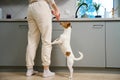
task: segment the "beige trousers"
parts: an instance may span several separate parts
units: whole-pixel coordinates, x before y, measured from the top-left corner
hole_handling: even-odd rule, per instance
[[[51,11],[49,7],[48,3],[45,2],[47,1],[41,0],[37,2],[35,2],[33,3],[28,6],[28,23],[29,27],[28,34],[28,43],[26,53],[26,64],[27,68],[33,68],[34,64],[35,54],[36,56],[36,50],[38,46],[40,40],[40,36],[41,36],[42,44],[42,50],[41,54],[42,64],[44,66],[49,66],[51,62],[50,57],[51,59],[51,51],[52,47],[51,45],[52,25],[52,18]]]

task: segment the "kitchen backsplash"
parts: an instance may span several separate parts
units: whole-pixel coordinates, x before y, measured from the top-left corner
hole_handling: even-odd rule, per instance
[[[2,8],[2,18],[5,19],[7,14],[11,14],[12,19],[24,19],[27,15],[27,10],[28,4],[27,0],[1,0],[0,5],[1,10]],[[76,3],[75,5],[76,0],[55,0],[55,1],[58,6],[60,10],[61,16],[61,18],[74,18],[75,9]]]

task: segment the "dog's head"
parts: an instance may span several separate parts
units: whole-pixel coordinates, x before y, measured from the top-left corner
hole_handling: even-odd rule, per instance
[[[60,26],[61,25],[66,29],[70,27],[71,27],[71,23],[69,22],[60,22]]]

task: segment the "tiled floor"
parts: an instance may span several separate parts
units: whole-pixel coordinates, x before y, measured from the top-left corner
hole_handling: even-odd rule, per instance
[[[54,77],[44,78],[42,77],[42,73],[38,73],[38,74],[31,77],[27,77],[25,76],[25,72],[0,72],[0,80],[69,80],[68,77],[68,72],[56,72],[56,75]],[[73,79],[71,80],[120,80],[120,73],[106,72],[90,72],[84,71],[86,72],[83,71],[81,72],[74,72]]]

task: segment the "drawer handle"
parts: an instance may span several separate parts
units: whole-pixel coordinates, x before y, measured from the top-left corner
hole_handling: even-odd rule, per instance
[[[19,28],[22,29],[28,29],[28,25],[19,25]]]
[[[91,28],[98,29],[102,29],[104,25],[93,25],[93,27]]]

